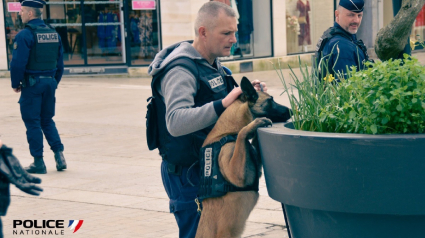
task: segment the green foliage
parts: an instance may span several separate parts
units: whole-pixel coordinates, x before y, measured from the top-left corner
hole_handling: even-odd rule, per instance
[[[296,129],[302,130],[324,132],[380,134],[424,133],[425,127],[425,69],[415,58],[405,55],[404,60],[392,60],[374,63],[366,63],[367,69],[358,72],[354,66],[349,70],[347,79],[339,77],[341,81],[337,83],[327,76],[322,80],[318,80],[317,74],[313,71],[310,75],[306,66],[302,70],[303,80],[299,80],[292,71],[292,77],[294,81],[293,87],[287,88],[282,72],[277,70],[288,94],[293,112],[292,118]],[[298,89],[298,98],[294,94],[292,88]]]

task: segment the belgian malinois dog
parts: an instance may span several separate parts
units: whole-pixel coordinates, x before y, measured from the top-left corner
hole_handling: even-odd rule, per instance
[[[243,188],[258,182],[261,175],[262,164],[259,152],[257,136],[256,135],[257,128],[273,125],[269,118],[282,122],[290,119],[290,111],[287,107],[277,104],[270,95],[264,92],[256,91],[249,80],[244,76],[241,83],[241,88],[243,92],[240,97],[227,108],[219,118],[216,124],[205,140],[203,146],[209,145],[228,135],[237,135],[236,141],[224,144],[219,154],[218,162],[221,173],[226,181],[238,187]],[[237,192],[228,192],[225,196],[203,199],[202,204],[203,208],[196,236],[198,238],[219,238],[240,237],[244,229],[246,221],[257,202],[259,195],[257,191],[239,191]],[[250,153],[250,150],[253,145],[255,153]],[[252,144],[249,142],[252,138]]]

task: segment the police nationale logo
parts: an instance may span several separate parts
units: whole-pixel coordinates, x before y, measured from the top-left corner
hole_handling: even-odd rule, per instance
[[[65,236],[65,229],[64,220],[13,220],[13,235],[21,237],[30,236]],[[81,227],[83,223],[83,220],[69,220],[68,228],[74,233],[78,231]]]
[[[217,77],[208,81],[208,82],[210,85],[212,89],[213,89],[224,84],[224,81],[222,77],[220,76],[218,77]]]
[[[52,43],[59,42],[58,34],[56,33],[41,33],[37,34],[37,39],[38,43]]]
[[[34,236],[35,235],[51,236],[64,235],[64,220],[13,220],[13,235],[17,235],[21,237],[28,235]]]
[[[80,228],[82,225],[84,220],[69,220],[69,222],[68,229],[69,227],[72,232],[73,230],[73,233],[77,232]]]

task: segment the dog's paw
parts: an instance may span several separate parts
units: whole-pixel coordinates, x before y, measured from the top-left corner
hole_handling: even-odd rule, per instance
[[[257,118],[254,120],[254,124],[255,124],[257,128],[260,127],[267,127],[272,125],[272,121],[269,119],[265,117],[260,117],[262,118]]]

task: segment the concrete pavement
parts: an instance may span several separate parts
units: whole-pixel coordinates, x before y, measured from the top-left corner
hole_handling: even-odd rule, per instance
[[[38,176],[43,180],[41,185],[45,191],[38,197],[30,196],[11,186],[11,203],[6,217],[2,217],[3,223],[3,232],[5,237],[48,237],[57,235],[36,235],[36,229],[12,228],[13,220],[64,220],[65,229],[55,229],[58,235],[70,237],[178,237],[178,229],[173,215],[168,212],[168,199],[162,185],[160,174],[161,159],[157,152],[148,150],[145,137],[145,127],[146,99],[150,94],[150,78],[64,78],[58,88],[56,97],[57,103],[55,121],[65,147],[64,153],[68,164],[68,169],[62,172],[56,172],[54,159],[46,141],[44,153],[48,174]],[[10,79],[4,78],[0,80],[0,139],[7,145],[12,148],[23,166],[29,165],[32,161],[27,144],[24,125],[20,117],[18,100],[19,94],[14,93],[10,87]],[[242,237],[287,237],[283,214],[279,203],[269,198],[263,177],[260,182],[260,199],[249,219]],[[283,87],[274,71],[243,74],[251,79],[260,78],[268,82],[269,92],[280,102],[286,101],[279,94],[283,91]],[[69,220],[85,220],[80,229],[75,234],[67,228]],[[236,81],[240,81],[243,75],[235,75]]]

